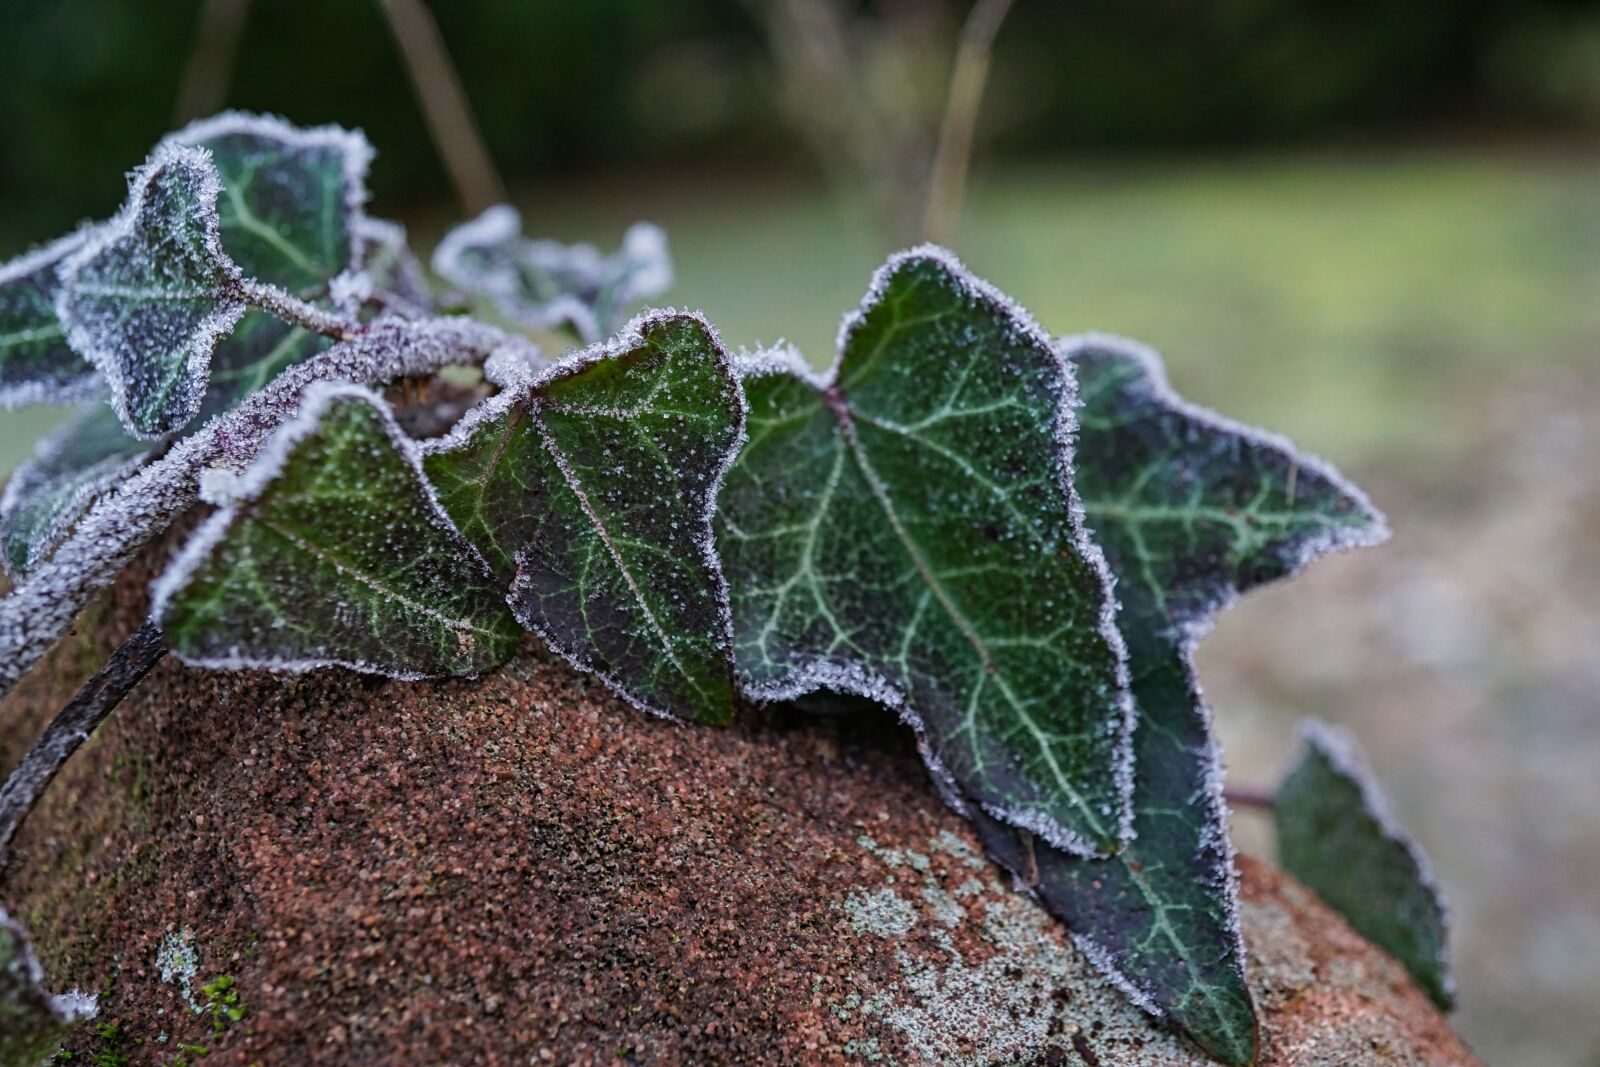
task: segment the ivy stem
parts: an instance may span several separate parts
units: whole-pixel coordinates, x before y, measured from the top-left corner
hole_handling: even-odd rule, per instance
[[[1246,787],[1227,787],[1224,791],[1224,798],[1231,805],[1253,809],[1270,814],[1275,808],[1275,798],[1265,790]]]
[[[127,693],[167,654],[168,647],[158,626],[149,620],[113,652],[104,667],[86,682],[73,699],[58,713],[0,788],[0,869],[4,868],[11,843],[19,828],[62,766],[116,707]]]
[[[245,278],[239,284],[240,293],[244,300],[261,310],[293,324],[342,341],[353,340],[361,325],[354,320],[325,311],[274,286]]]

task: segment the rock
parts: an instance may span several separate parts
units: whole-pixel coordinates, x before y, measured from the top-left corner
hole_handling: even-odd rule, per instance
[[[1202,1065],[1206,1059],[1131,1007],[1075,952],[1063,929],[983,857],[967,825],[938,801],[905,731],[885,715],[841,719],[751,708],[732,729],[681,726],[639,714],[529,643],[512,664],[478,681],[398,684],[330,670],[294,676],[190,671],[168,657],[68,767],[22,832],[0,899],[30,926],[52,984],[98,990],[110,1038],[79,1032],[70,1048],[127,1053],[134,1063],[166,1063],[191,1043],[209,1049],[206,1066],[261,1064],[505,1063]],[[1260,862],[1241,861],[1250,974],[1262,1014],[1266,1065],[1471,1065],[1477,1062],[1398,965],[1361,940],[1305,890]],[[11,759],[141,614],[143,580],[127,579],[0,709],[0,749]]]

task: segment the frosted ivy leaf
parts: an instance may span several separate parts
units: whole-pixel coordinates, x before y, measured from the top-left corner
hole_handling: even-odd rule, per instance
[[[519,213],[508,205],[498,205],[449,232],[434,252],[433,267],[438,275],[471,296],[486,299],[502,316],[524,328],[545,329],[567,325],[586,343],[611,334],[633,303],[660,295],[671,285],[673,272],[666,237],[661,228],[642,222],[628,229],[621,250],[606,256],[588,244],[567,245],[522,237]]]
[[[859,694],[894,706],[917,727],[933,770],[1000,820],[1035,830],[1059,846],[1085,854],[1115,849],[1127,836],[1131,718],[1121,644],[1113,625],[1108,573],[1077,520],[1072,478],[1072,373],[1030,318],[939,250],[925,248],[890,259],[841,333],[839,360],[824,380],[812,378],[797,358],[753,360],[741,370],[750,407],[750,442],[731,471],[719,505],[718,540],[733,597],[735,655],[743,686],[758,699],[789,699],[822,687]]]
[[[1080,393],[1077,478],[1087,521],[1114,572],[1138,718],[1135,733],[1134,840],[1116,857],[1091,862],[1017,837],[1006,827],[979,822],[992,853],[1031,882],[1046,906],[1072,929],[1080,944],[1151,1012],[1167,1016],[1216,1056],[1232,1063],[1251,1063],[1257,1048],[1256,1021],[1244,980],[1232,855],[1220,790],[1221,764],[1192,664],[1192,649],[1218,609],[1257,584],[1291,575],[1315,557],[1341,547],[1372,543],[1387,535],[1383,522],[1361,493],[1320,462],[1297,454],[1289,443],[1240,426],[1181,401],[1170,389],[1154,353],[1116,338],[1091,336],[1063,342],[1063,351],[1077,371]]]
[[[657,713],[712,723],[731,718],[733,691],[726,589],[711,537],[711,510],[725,471],[742,439],[745,407],[729,361],[709,324],[696,315],[659,311],[637,319],[616,341],[569,356],[539,377],[526,376],[467,417],[449,437],[427,446],[426,468],[446,509],[511,589],[510,601],[520,621],[583,669],[594,671],[632,702]]]
[[[69,346],[54,303],[59,289],[58,268],[63,259],[82,247],[90,232],[85,228],[0,266],[0,409],[36,403],[72,403],[92,396],[101,386],[97,371]]]
[[[513,653],[518,632],[498,581],[445,515],[423,476],[414,448],[377,397],[358,386],[318,384],[309,389],[300,417],[274,434],[253,466],[232,488],[235,498],[201,527],[155,586],[153,612],[173,650],[189,664],[232,669],[255,666],[291,671],[332,664],[399,678],[473,674],[492,668]]]
[[[245,275],[309,300],[327,296],[331,280],[358,264],[358,244],[367,192],[364,181],[374,153],[362,134],[333,126],[302,129],[274,117],[228,112],[193,124],[169,137],[166,142],[209,150],[223,190],[217,205],[220,240],[225,253]]]
[[[79,1025],[95,1018],[98,1013],[95,997],[75,992],[64,995],[52,995],[44,989],[44,975],[24,929],[0,907],[0,1064],[33,1067],[49,1061],[65,1038]]]
[[[16,468],[0,498],[0,544],[7,573],[14,579],[25,575],[56,546],[91,502],[108,488],[122,480],[149,455],[150,445],[128,436],[110,408],[98,404],[41,440],[34,457]]]
[[[427,277],[408,244],[405,228],[399,223],[381,219],[363,218],[358,227],[359,253],[362,271],[368,276],[375,293],[398,298],[418,310],[426,310],[433,304]]]
[[[1347,731],[1313,720],[1304,728],[1305,751],[1278,790],[1274,810],[1280,864],[1342,915],[1354,929],[1398,959],[1441,1008],[1449,1009],[1455,1000],[1455,986],[1448,955],[1449,909],[1424,853],[1400,825],[1353,737]]]
[[[264,312],[252,310],[245,313],[232,334],[219,343],[212,357],[209,386],[202,401],[196,422],[228,410],[275,378],[282,371],[327,349],[332,343],[331,339],[300,326],[292,325]]]
[[[115,411],[133,434],[148,438],[161,437],[182,427],[196,412],[205,388],[212,351],[244,314],[240,272],[220,246],[217,207],[221,187],[208,152],[167,143],[130,177],[130,197],[122,212],[64,261],[56,307],[72,347],[105,375]]]

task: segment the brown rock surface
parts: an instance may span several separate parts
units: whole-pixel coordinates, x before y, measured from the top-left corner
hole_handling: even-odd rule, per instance
[[[31,927],[52,983],[102,991],[102,1019],[121,1024],[117,1037],[78,1036],[74,1048],[128,1052],[134,1063],[170,1063],[190,1044],[210,1050],[204,1064],[991,1064],[1186,1065],[1206,1060],[1139,1014],[1095,975],[1055,922],[982,857],[964,823],[939,802],[904,731],[886,717],[844,720],[752,709],[730,730],[673,725],[632,711],[528,642],[515,663],[477,682],[396,684],[329,670],[301,676],[208,674],[166,660],[67,768],[22,833],[0,900]],[[1477,1063],[1403,972],[1282,874],[1244,861],[1245,928],[1268,1065]],[[140,615],[143,580],[126,580],[0,709],[0,759],[11,759]],[[248,1014],[236,1023],[191,1010],[208,982],[227,975]]]

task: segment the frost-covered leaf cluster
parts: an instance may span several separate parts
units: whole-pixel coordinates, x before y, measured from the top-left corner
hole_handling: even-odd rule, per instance
[[[451,284],[523,328],[566,326],[591,344],[550,364],[529,341],[465,316],[440,317],[402,229],[363,212],[370,153],[360,135],[227,114],[166,139],[131,179],[129,203],[112,219],[0,270],[0,398],[109,398],[42,444],[0,499],[0,548],[19,585],[0,605],[0,693],[13,684],[154,534],[202,501],[214,507],[154,586],[152,616],[179,657],[193,665],[301,670],[332,665],[400,678],[477,675],[511,656],[525,629],[640,708],[688,721],[723,723],[739,700],[864,698],[892,707],[914,730],[946,800],[969,816],[992,854],[1070,928],[1080,947],[1128,996],[1225,1062],[1249,1063],[1258,1052],[1255,1014],[1244,979],[1221,764],[1193,664],[1194,646],[1220,608],[1336,549],[1380,540],[1383,518],[1333,471],[1285,443],[1186,404],[1167,388],[1157,357],[1130,342],[1098,336],[1053,340],[1021,308],[934,247],[894,256],[847,319],[825,375],[786,349],[729,358],[711,323],[681,311],[648,311],[616,332],[624,307],[657,293],[671,277],[664,237],[653,226],[630,230],[622,251],[606,255],[523,238],[515,211],[497,207],[444,240],[433,266]],[[481,362],[487,384],[447,414],[404,423],[438,436],[415,442],[373,387]],[[1312,812],[1285,833],[1286,860],[1319,815],[1292,791],[1280,812]],[[1343,874],[1398,867],[1348,845]]]
[[[435,252],[432,265],[441,278],[475,298],[482,298],[509,321],[533,330],[567,326],[584,342],[594,342],[614,331],[631,304],[663,294],[671,285],[673,273],[666,237],[661,228],[642,222],[629,229],[619,250],[607,256],[588,244],[567,245],[523,237],[519,213],[508,205],[498,205],[446,235]]]
[[[25,930],[0,907],[0,1067],[36,1067],[50,1060],[62,1042],[75,1027],[96,1017],[98,1011],[94,997],[76,992],[54,996],[45,990],[43,973]]]
[[[1449,909],[1424,853],[1399,823],[1351,734],[1321,721],[1309,721],[1303,730],[1304,752],[1280,786],[1273,806],[1281,865],[1342,914],[1354,929],[1393,955],[1440,1006],[1449,1009],[1455,1000],[1455,984],[1448,953]]]

